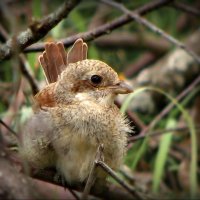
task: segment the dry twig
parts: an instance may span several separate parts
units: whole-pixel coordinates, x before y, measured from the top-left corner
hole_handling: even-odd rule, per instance
[[[114,30],[132,21],[132,18],[128,15],[126,14],[112,21],[100,26],[95,29],[82,33],[77,34],[61,40],[64,44],[66,48],[67,47],[73,44],[78,38],[82,38],[85,42],[93,40],[96,38],[109,33]],[[134,12],[140,14],[138,15],[143,15],[149,12],[165,5],[171,2],[173,0],[165,0],[159,1],[161,0],[156,0],[154,1],[149,3],[145,5],[140,8],[136,9]],[[30,52],[43,51],[44,49],[44,43],[37,43],[39,44],[35,44],[25,49],[24,52]]]
[[[154,62],[158,57],[159,56],[154,53],[149,51],[145,53],[144,53],[140,56],[139,57],[136,61],[128,65],[124,71],[124,73],[126,77],[130,77],[136,74],[137,73],[138,73],[147,66]]]
[[[140,132],[140,136],[142,137],[142,136],[146,135],[147,132],[159,121],[168,113],[169,113],[174,106],[174,103],[172,102],[163,109],[151,122],[147,127]],[[183,98],[197,86],[200,82],[200,76],[198,76],[191,84],[176,97],[176,101],[180,101]],[[138,136],[133,136],[129,138],[129,142],[132,141],[134,141],[134,138]]]
[[[140,194],[127,184],[120,178],[119,177],[110,167],[103,162],[102,161],[98,161],[97,164],[99,166],[112,177],[123,187],[129,192],[136,198],[140,200],[143,199]]]
[[[145,19],[140,16],[136,12],[132,12],[126,8],[123,4],[118,3],[111,0],[101,0],[102,2],[107,4],[120,10],[131,17],[131,19],[143,25],[151,30],[156,33],[160,35],[168,41],[173,44],[182,49],[192,56],[197,63],[200,64],[200,60],[199,56],[190,49],[184,44],[179,41],[168,34]]]
[[[31,69],[28,62],[27,61],[24,55],[22,53],[20,56],[19,54],[19,59],[20,67],[22,74],[25,76],[29,83],[31,87],[32,93],[34,96],[37,92],[38,94],[39,88],[38,84],[36,80],[32,74],[30,70]]]
[[[189,6],[183,3],[179,2],[174,2],[171,4],[169,4],[169,6],[174,7],[176,9],[178,9],[182,11],[193,15],[197,17],[200,17],[200,10],[198,10],[195,8]]]
[[[136,126],[137,126],[142,130],[146,127],[144,123],[140,120],[138,116],[130,110],[127,110],[126,113],[129,118],[132,122],[136,124]],[[120,101],[116,100],[115,99],[115,103],[118,107],[119,109],[121,107],[122,103]]]
[[[169,50],[171,45],[166,40],[162,38],[158,38],[158,37],[152,34],[150,34],[146,32],[139,32],[137,33],[122,31],[118,32],[113,32],[112,34],[101,37],[95,40],[95,44],[98,46],[103,47],[110,47],[114,48],[118,47],[122,48],[126,48],[130,47],[134,49],[147,49],[156,54],[156,55],[160,55],[166,53],[167,50]],[[120,41],[119,39],[120,37]]]
[[[96,177],[96,172],[97,164],[98,162],[103,160],[102,156],[104,155],[102,155],[103,151],[103,146],[102,144],[100,145],[99,146],[96,153],[96,157],[94,162],[90,171],[89,176],[86,183],[81,199],[83,200],[87,199],[90,192],[91,188],[93,185],[95,181]]]
[[[26,31],[19,33],[19,35],[15,36],[7,41],[6,44],[2,45],[0,48],[0,60],[3,60],[8,58],[13,55],[16,51],[16,49],[20,52],[25,48],[30,45],[42,38],[55,26],[64,18],[68,16],[69,12],[81,1],[79,0],[66,0],[54,13],[50,14],[46,17],[39,21],[35,21]],[[14,43],[16,43],[14,46],[18,48],[12,48]]]
[[[2,124],[2,126],[3,126],[10,132],[14,135],[17,136],[17,133],[11,128],[1,119],[0,120],[0,124]]]
[[[144,135],[137,135],[132,137],[129,141],[130,142],[134,142],[145,138],[146,137],[152,137],[160,135],[165,134],[172,132],[188,132],[189,130],[189,128],[185,126],[186,127],[169,128],[171,129],[160,130],[154,131]],[[200,127],[198,126],[197,125],[196,130],[200,130]]]
[[[39,87],[37,82],[36,79],[35,79],[30,71],[30,67],[26,66],[28,65],[28,63],[24,55],[22,54],[20,55],[19,56],[19,62],[21,71],[24,76],[25,76],[29,83],[31,87],[33,95],[34,94],[35,94],[39,91]],[[9,37],[7,32],[1,24],[0,25],[0,34],[5,38],[3,39],[8,40],[8,36]]]
[[[116,186],[112,184],[109,184],[109,186],[107,185],[103,185],[100,191],[95,188],[94,189],[92,188],[91,194],[92,194],[98,197],[105,199],[113,199],[117,200],[126,199],[132,199],[132,195],[131,195],[123,189],[120,187]],[[60,183],[55,181],[54,177],[55,175],[55,171],[51,170],[46,170],[42,172],[38,172],[37,174],[32,174],[32,177],[36,178],[40,180],[45,181],[49,183],[52,183],[60,186],[64,186]],[[80,190],[80,187],[77,188],[76,186],[66,186],[69,188],[73,190]]]

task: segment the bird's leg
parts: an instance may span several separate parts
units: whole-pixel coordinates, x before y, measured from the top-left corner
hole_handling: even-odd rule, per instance
[[[56,183],[61,184],[64,188],[65,190],[69,185],[62,174],[58,172],[55,172],[57,173],[53,176],[55,177],[53,178]]]

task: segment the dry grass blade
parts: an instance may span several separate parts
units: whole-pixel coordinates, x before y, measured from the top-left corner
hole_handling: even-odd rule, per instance
[[[119,177],[118,176],[112,169],[103,162],[102,161],[98,161],[97,164],[99,166],[112,177],[123,187],[135,197],[140,200],[143,199],[140,194],[127,184]]]
[[[84,191],[81,198],[83,200],[87,199],[88,196],[92,186],[93,186],[94,183],[96,179],[96,173],[97,163],[102,160],[103,154],[102,156],[103,150],[103,146],[102,144],[100,145],[99,146],[96,153],[96,157],[94,162],[90,171],[89,176],[87,180],[86,185],[84,189]]]

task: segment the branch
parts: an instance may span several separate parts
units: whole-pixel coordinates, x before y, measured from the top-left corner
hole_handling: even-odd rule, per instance
[[[94,163],[94,164],[91,170],[82,196],[81,199],[87,199],[87,197],[94,182],[95,174],[96,167],[100,167],[121,185],[126,191],[121,190],[121,188],[117,187],[113,188],[113,184],[109,184],[109,186],[105,185],[101,185],[100,191],[99,192],[98,188],[92,188],[91,194],[100,197],[104,199],[133,199],[134,196],[137,199],[143,199],[140,194],[131,187],[126,183],[108,166],[101,160],[103,160],[102,156],[102,146],[100,146],[97,151],[96,157]],[[47,170],[43,171],[43,170],[33,176],[36,178],[45,181],[60,185],[60,183],[54,181],[56,180],[53,177],[55,176],[55,171],[51,170]],[[82,188],[68,185],[67,188],[75,190],[82,190]],[[127,191],[129,192],[127,194],[126,190]],[[130,192],[131,196],[129,194]]]
[[[18,52],[24,51],[22,50],[42,38],[55,26],[64,18],[68,16],[69,12],[81,1],[79,0],[66,0],[55,12],[42,19],[43,20],[33,22],[27,30],[23,32],[19,33],[19,35],[15,36],[8,40],[7,40],[6,44],[2,45],[0,48],[0,60],[3,60],[11,57],[16,51],[16,48]],[[14,44],[14,49],[13,47]]]
[[[110,167],[103,162],[102,161],[98,161],[96,164],[99,166],[112,177],[122,186],[135,197],[140,200],[143,199],[139,193],[137,192],[131,187],[127,184],[120,178],[118,176]]]
[[[2,124],[2,126],[3,126],[11,133],[15,136],[17,136],[17,133],[11,128],[1,119],[0,120],[0,124]]]
[[[131,19],[145,26],[151,30],[152,31],[160,35],[168,41],[173,44],[182,49],[192,56],[197,63],[200,64],[200,57],[190,49],[184,44],[179,41],[162,30],[147,20],[141,17],[138,13],[134,12],[132,12],[126,8],[123,4],[118,3],[111,0],[100,0],[103,2],[107,4],[120,10],[131,17]]]
[[[6,152],[2,150],[2,146],[1,144],[0,151],[1,155],[0,156],[0,174],[1,172],[0,181],[0,186],[1,190],[0,195],[0,199],[11,199],[15,200],[20,199],[46,199],[46,198],[38,189],[31,179],[31,178],[19,173],[18,172],[15,167],[11,164],[7,158],[6,153]]]
[[[109,184],[109,186],[105,185],[107,184],[101,185],[100,192],[97,187],[92,188],[91,194],[95,195],[102,198],[111,199],[133,199],[133,197],[137,199],[143,199],[141,194],[140,194],[132,187],[131,187],[120,178],[111,168],[102,161],[103,159],[102,150],[103,152],[103,147],[104,146],[100,145],[97,151],[95,160],[90,172],[84,191],[82,195],[81,199],[87,199],[88,196],[91,188],[96,178],[96,167],[100,167],[123,187],[126,191],[121,190],[121,188],[120,188],[115,187],[114,189],[112,184]],[[54,178],[55,172],[54,170],[43,170],[33,176],[34,177],[38,179],[59,185],[61,184],[57,182],[56,183]],[[82,190],[82,188],[74,186],[67,185],[68,190],[69,189]],[[126,190],[127,191],[129,192],[127,194]],[[130,192],[131,196],[129,194]]]
[[[168,5],[172,7],[173,7],[182,11],[193,15],[197,17],[200,17],[200,10],[197,9],[189,6],[183,3],[179,2],[174,2],[171,4]]]
[[[93,185],[95,181],[96,177],[96,170],[98,161],[102,160],[103,145],[99,145],[99,146],[96,153],[96,157],[94,162],[90,171],[89,176],[86,183],[81,199],[83,200],[87,199],[88,196],[90,192],[91,188]]]
[[[39,91],[39,87],[37,82],[36,80],[30,71],[30,67],[27,66],[29,65],[24,55],[22,53],[21,56],[20,54],[18,58],[19,60],[20,68],[23,75],[25,76],[29,83],[31,87],[33,95],[34,94],[35,94]],[[9,36],[7,32],[1,24],[0,25],[0,34],[2,35],[3,39],[8,40],[8,38]]]
[[[67,47],[73,44],[76,39],[81,38],[85,41],[90,41],[103,35],[107,34],[116,29],[132,21],[132,18],[128,15],[127,14],[98,27],[97,28],[87,32],[77,34],[61,40],[64,44],[66,48]],[[143,15],[149,12],[165,5],[171,2],[173,0],[165,0],[159,1],[161,0],[156,0],[154,1],[149,3],[134,11],[134,12],[140,14],[138,15]],[[24,52],[32,52],[43,51],[44,49],[44,43],[37,43],[39,44],[35,44],[25,49]]]
[[[186,53],[186,52],[178,48],[170,52],[165,56],[161,58],[151,65],[139,72],[136,77],[133,78],[130,83],[134,86],[135,90],[140,87],[149,86],[157,87],[165,91],[166,91],[172,95],[177,95],[184,90],[187,86],[193,82],[200,73],[200,69],[199,64],[196,63],[193,58]],[[167,99],[163,95],[153,91],[149,90],[137,94],[132,100],[129,105],[129,109],[132,111],[136,111],[140,113],[148,113],[155,114],[161,111],[161,109],[167,104]],[[185,44],[191,48],[195,52],[200,56],[200,45],[198,45],[200,42],[200,30],[197,30],[190,36],[185,40]],[[124,95],[119,98],[122,103],[126,96]]]
[[[140,132],[140,137],[144,136],[155,124],[159,121],[168,113],[169,113],[174,106],[174,103],[173,102],[168,105],[154,118],[149,125]],[[200,82],[200,74],[191,84],[176,97],[176,101],[178,102],[179,101],[192,91]],[[129,141],[134,141],[134,136],[133,136],[129,138]]]
[[[39,92],[39,86],[36,80],[32,74],[30,70],[30,67],[28,62],[27,61],[27,60],[23,54],[21,54],[20,56],[19,54],[19,58],[20,68],[22,73],[28,81],[31,87],[32,93],[34,95]]]
[[[131,195],[126,191],[120,187],[109,183],[109,187],[108,185],[102,185],[99,192],[98,188],[92,188],[91,193],[92,195],[105,199],[113,199],[117,200],[126,199],[133,199],[132,195]],[[63,187],[64,186],[60,183],[56,182],[54,178],[55,176],[55,171],[51,170],[44,170],[46,171],[39,172],[36,174],[32,175],[32,177],[33,177],[40,180],[45,181],[49,183],[52,183]],[[68,189],[77,190],[79,191],[83,189],[82,188],[74,186],[67,186]]]
[[[131,76],[132,76],[143,70],[144,68],[152,63],[157,59],[158,59],[158,55],[157,55],[154,53],[149,51],[147,52],[146,52],[139,56],[138,59],[137,59],[132,63],[127,66],[124,71],[125,77],[131,78]]]
[[[139,118],[135,113],[131,112],[131,110],[127,110],[126,113],[126,114],[131,121],[135,124],[137,124],[135,125],[141,129],[139,130],[143,130],[146,126],[145,125]],[[115,106],[116,104],[118,108],[121,108],[122,104],[120,101],[116,100],[115,101]]]
[[[114,33],[113,33],[110,35],[105,36],[97,39],[94,43],[101,47],[110,47],[114,48],[129,47],[136,49],[136,48],[141,49],[145,48],[146,49],[152,50],[154,53],[159,55],[165,53],[169,49],[171,45],[164,39],[162,38],[158,38],[157,36],[148,34],[144,32],[135,33],[131,32],[132,33],[127,32],[122,32],[122,31]],[[119,39],[120,37],[120,41]]]
[[[144,135],[141,135],[141,134],[131,137],[128,142],[131,143],[129,142],[134,142],[145,138],[146,137],[152,137],[160,135],[165,134],[172,132],[188,132],[190,129],[189,128],[185,126],[186,127],[169,128],[171,129],[160,130],[154,131]],[[200,130],[200,126],[196,126],[198,127],[195,127],[197,131]]]
[[[2,25],[1,23],[0,26],[0,35],[2,38],[4,42],[8,39],[8,35],[6,31]]]

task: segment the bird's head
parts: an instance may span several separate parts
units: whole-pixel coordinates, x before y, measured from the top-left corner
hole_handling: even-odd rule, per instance
[[[117,94],[126,94],[132,92],[131,87],[123,81],[119,79],[118,74],[109,66],[103,62],[98,60],[93,60],[87,59],[78,62],[69,64],[67,68],[62,72],[57,82],[55,90],[55,96],[58,103],[65,103],[73,101],[94,100],[100,103],[104,103],[108,104],[113,103],[114,99]]]
[[[87,59],[87,44],[83,42],[83,40],[79,38],[75,42],[71,49],[66,53],[63,43],[45,43],[45,51],[39,57],[39,62],[43,68],[48,85],[35,95],[34,97],[36,108],[47,107],[53,107],[59,104],[67,104],[73,102],[81,102],[87,100],[108,105],[113,104],[114,99],[117,94],[126,94],[132,92],[131,87],[127,85],[124,81],[120,80],[117,74],[113,69],[103,62],[98,60]]]

